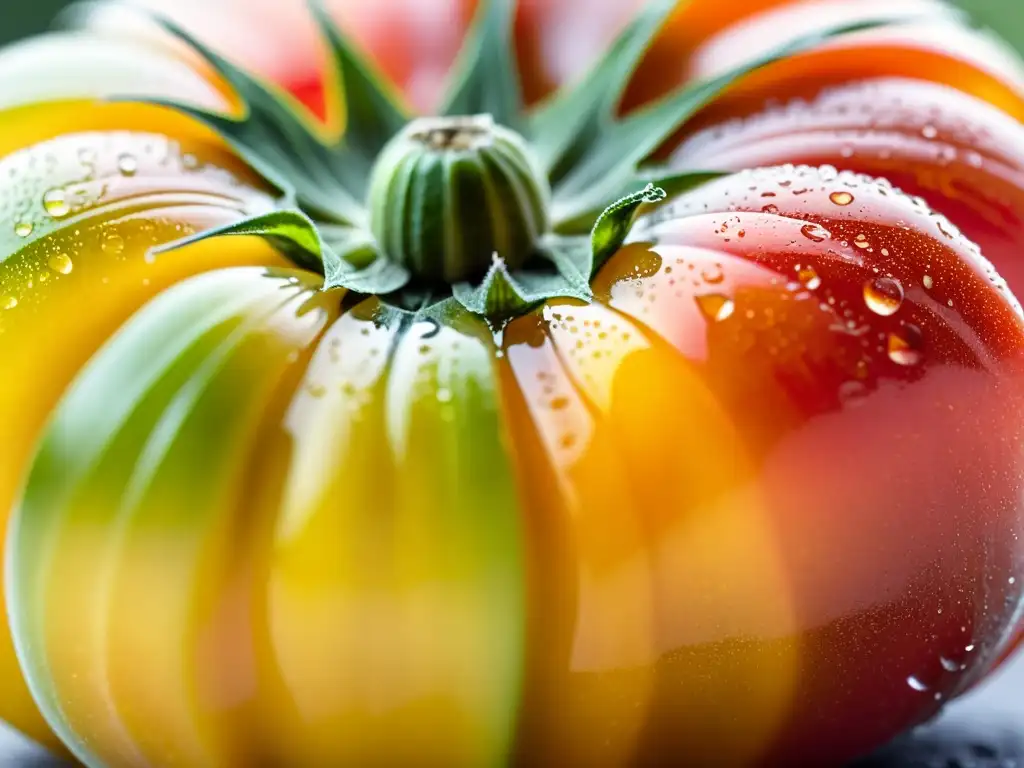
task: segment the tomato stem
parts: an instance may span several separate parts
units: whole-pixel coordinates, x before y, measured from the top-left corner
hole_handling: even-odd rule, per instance
[[[422,282],[451,284],[483,277],[497,254],[512,270],[521,267],[536,250],[539,239],[550,229],[550,186],[526,141],[513,131],[496,124],[490,115],[421,118],[412,122],[384,148],[371,175],[369,190],[370,228],[388,257],[404,266]]]

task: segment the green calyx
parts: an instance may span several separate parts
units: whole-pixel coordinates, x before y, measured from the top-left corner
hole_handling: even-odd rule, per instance
[[[382,152],[369,180],[369,228],[388,258],[408,269],[412,275],[434,286],[483,278],[496,253],[510,269],[519,270],[535,252],[539,239],[549,230],[550,187],[525,141],[517,133],[496,124],[489,114],[472,117],[419,118],[410,123]]]
[[[167,31],[194,47],[236,92],[245,108],[242,115],[220,114],[182,103],[141,99],[186,113],[215,129],[256,172],[281,192],[276,211],[170,244],[170,248],[210,237],[244,234],[266,236],[300,265],[323,273],[324,288],[379,295],[394,306],[421,311],[452,301],[493,321],[509,319],[553,298],[591,299],[590,279],[623,243],[637,210],[724,174],[712,171],[679,173],[646,162],[696,113],[749,72],[834,36],[892,21],[842,25],[795,40],[714,79],[689,84],[627,115],[618,115],[620,98],[663,24],[683,0],[650,0],[586,77],[536,107],[526,107],[521,96],[513,36],[515,0],[482,0],[436,118],[415,118],[326,14],[318,0],[309,3],[330,54],[328,106],[344,115],[344,130],[332,137],[284,93],[235,66],[169,21],[160,21]]]

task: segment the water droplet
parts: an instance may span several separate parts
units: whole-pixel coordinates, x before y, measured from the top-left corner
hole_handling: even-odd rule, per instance
[[[923,127],[921,132],[923,137],[927,139],[935,139],[938,135],[938,131],[935,126],[929,124]]]
[[[983,158],[981,154],[974,150],[966,152],[966,158],[967,162],[971,167],[980,168],[983,164]]]
[[[307,386],[307,390],[311,397],[318,399],[323,398],[327,393],[327,388],[322,384],[312,383]]]
[[[922,354],[920,350],[922,339],[921,331],[916,326],[907,325],[898,333],[891,333],[888,338],[888,356],[896,364],[906,366],[913,366],[921,362]]]
[[[1008,580],[1008,584],[1012,586],[1016,584],[1016,578],[1011,576]]]
[[[73,263],[71,258],[65,253],[60,253],[51,257],[48,261],[48,265],[53,271],[63,275],[67,275],[71,273],[73,269]]]
[[[453,396],[451,390],[443,387],[437,390],[436,397],[439,403],[451,403]]]
[[[870,243],[868,240],[866,235],[862,233],[855,238],[854,245],[859,248],[863,249],[867,249],[870,247]]]
[[[816,271],[812,266],[808,265],[799,268],[797,274],[799,282],[808,290],[815,290],[821,286],[822,280]]]
[[[125,153],[119,156],[117,165],[120,173],[125,176],[134,176],[138,170],[138,161],[135,156]]]
[[[924,692],[928,690],[928,686],[916,677],[911,674],[906,680],[908,686],[914,690],[920,692]]]
[[[18,301],[15,297],[11,296],[0,296],[0,309],[7,310],[14,309],[18,305]]]
[[[569,407],[570,403],[569,399],[565,397],[555,397],[550,403],[550,409],[557,411],[563,410]]]
[[[54,218],[61,218],[70,214],[70,206],[67,200],[65,191],[59,188],[55,188],[46,192],[43,197],[43,205],[47,213]]]
[[[724,281],[725,277],[721,264],[714,264],[713,266],[704,268],[701,272],[701,276],[704,281],[709,284],[716,285],[721,283]]]
[[[925,275],[922,282],[925,289],[930,290],[934,287],[934,279],[929,275]]]
[[[830,232],[817,224],[810,223],[801,227],[801,234],[808,239],[814,242],[822,242],[831,236]]]
[[[34,230],[34,226],[31,222],[19,221],[15,226],[14,231],[17,236],[22,238],[26,238],[30,236]]]
[[[719,322],[728,319],[735,312],[735,303],[729,298],[719,294],[708,294],[710,295],[699,296],[695,299],[702,313],[710,320],[714,322]]]
[[[941,666],[948,672],[959,672],[961,669],[961,665],[957,662],[945,657],[940,657]]]
[[[853,202],[855,198],[850,192],[844,191],[836,191],[831,194],[830,197],[831,202],[839,206],[848,206]]]
[[[973,652],[975,650],[976,646],[974,644],[970,644],[965,647],[965,651],[969,653]]]
[[[779,208],[774,205],[770,204],[762,207],[762,212],[770,214],[779,214]]]
[[[115,233],[108,233],[104,238],[101,245],[103,251],[111,255],[117,255],[123,252],[125,244],[123,237]]]
[[[903,304],[904,298],[904,291],[900,282],[894,278],[880,277],[869,281],[864,284],[863,293],[865,302],[869,309],[879,315],[886,317],[895,314]]]

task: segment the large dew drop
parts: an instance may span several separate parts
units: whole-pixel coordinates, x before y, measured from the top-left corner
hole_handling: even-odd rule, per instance
[[[53,256],[48,260],[48,265],[53,271],[63,275],[69,275],[73,270],[73,260],[65,253],[61,253]]]
[[[868,281],[864,284],[863,293],[866,305],[873,312],[884,317],[894,315],[902,306],[904,299],[904,291],[900,282],[894,278],[886,277],[879,277]]]
[[[911,675],[906,680],[908,686],[914,690],[920,692],[924,692],[928,690],[928,686],[915,676]]]
[[[888,338],[888,356],[894,363],[904,366],[914,366],[921,362],[922,356],[921,348],[922,340],[922,333],[916,326],[907,325],[898,333],[891,333]]]
[[[733,301],[727,297],[720,294],[710,294],[696,297],[696,301],[700,310],[707,318],[713,322],[720,322],[725,320],[732,316],[735,311],[735,305]]]
[[[43,197],[43,206],[47,213],[54,218],[62,218],[68,215],[71,211],[64,189],[56,188],[46,192]]]

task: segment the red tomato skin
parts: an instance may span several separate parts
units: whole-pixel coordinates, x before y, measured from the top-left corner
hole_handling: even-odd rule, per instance
[[[922,197],[933,210],[948,216],[977,245],[1015,292],[1024,291],[1024,260],[1020,254],[1022,224],[1024,220],[1024,130],[1020,123],[994,107],[945,86],[906,79],[887,78],[863,82],[827,92],[809,102],[798,102],[764,111],[749,118],[731,121],[695,135],[678,149],[674,159],[681,166],[735,170],[788,163],[830,166],[884,178],[909,195]]]
[[[989,672],[1005,649],[1020,600],[1023,462],[1012,449],[1024,433],[1022,320],[1015,301],[977,252],[950,224],[885,186],[855,177],[797,168],[739,175],[708,186],[671,205],[671,220],[635,235],[640,242],[615,258],[597,280],[601,295],[645,335],[677,351],[698,374],[743,440],[781,574],[750,594],[747,607],[729,613],[724,605],[737,598],[698,562],[698,550],[669,550],[674,528],[719,497],[694,469],[715,475],[726,456],[700,423],[671,456],[651,456],[680,425],[656,379],[648,379],[649,416],[629,415],[643,426],[648,451],[625,471],[663,479],[651,503],[638,509],[646,536],[633,555],[653,563],[660,606],[654,697],[642,733],[639,764],[656,764],[659,754],[686,754],[697,764],[714,764],[730,734],[765,728],[764,672],[798,648],[791,692],[774,704],[782,714],[759,765],[840,765],[934,715],[949,699]],[[793,610],[788,619],[771,629],[757,606],[778,602],[780,583]],[[900,285],[896,309],[873,285]],[[639,395],[624,384],[612,386],[613,397],[634,402]],[[569,680],[597,695],[582,670]],[[726,602],[716,607],[708,595],[722,592]],[[702,466],[696,458],[702,440],[707,445]],[[742,487],[742,474],[730,469],[732,481]]]

